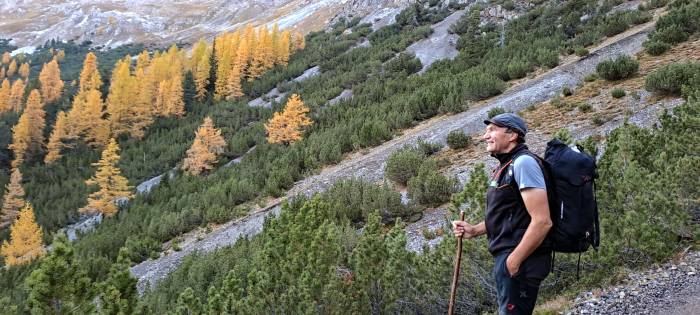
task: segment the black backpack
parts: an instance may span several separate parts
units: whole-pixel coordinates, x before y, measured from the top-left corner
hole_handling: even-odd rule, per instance
[[[580,263],[580,253],[586,252],[590,246],[597,250],[600,242],[600,229],[598,211],[595,195],[596,159],[578,149],[572,148],[556,138],[547,143],[544,160],[549,179],[547,183],[550,212],[553,225],[549,237],[553,247],[553,252],[572,253],[579,253],[579,265]]]

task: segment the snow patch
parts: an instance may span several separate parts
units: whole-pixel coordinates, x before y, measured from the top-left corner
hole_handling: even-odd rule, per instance
[[[36,49],[36,47],[34,46],[25,46],[15,50],[10,53],[13,57],[19,54],[33,54]]]

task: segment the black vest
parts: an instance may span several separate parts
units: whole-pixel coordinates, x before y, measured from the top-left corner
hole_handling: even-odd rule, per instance
[[[531,218],[525,207],[521,194],[513,175],[513,162],[519,156],[525,154],[532,156],[539,163],[545,177],[545,182],[549,182],[541,160],[535,155],[529,151],[526,145],[520,144],[508,153],[491,155],[499,160],[500,165],[492,174],[487,191],[487,199],[485,225],[489,242],[489,252],[494,256],[506,250],[511,251],[518,245],[530,224]],[[551,246],[547,238],[534,253],[549,253]]]

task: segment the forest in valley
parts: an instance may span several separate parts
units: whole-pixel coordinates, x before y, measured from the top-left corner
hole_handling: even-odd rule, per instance
[[[425,142],[396,151],[387,159],[383,186],[357,179],[343,179],[321,193],[284,200],[280,216],[267,219],[261,233],[216,251],[191,255],[166,278],[140,295],[129,267],[161,256],[166,242],[176,249],[184,234],[200,227],[207,229],[245,216],[274,198],[281,198],[297,182],[358,153],[369,150],[434,117],[461,113],[475,104],[505,92],[514,82],[557,67],[566,57],[586,57],[589,48],[660,15],[640,54],[662,56],[681,43],[699,40],[700,4],[697,0],[647,0],[635,10],[610,12],[621,0],[572,0],[564,1],[536,1],[503,29],[480,20],[483,4],[470,5],[429,1],[409,6],[396,16],[395,23],[376,29],[358,18],[341,19],[328,29],[304,35],[274,26],[248,26],[188,45],[153,47],[136,44],[101,50],[89,44],[52,40],[29,54],[9,54],[17,48],[0,40],[0,240],[0,313],[5,314],[320,314],[433,314],[446,313],[456,240],[448,231],[436,246],[417,253],[406,248],[405,225],[425,210],[447,206],[455,217],[461,208],[472,221],[484,218],[487,169],[481,162],[473,166],[466,184],[441,171],[444,161],[434,156],[444,145]],[[700,140],[700,61],[679,61],[664,66],[645,76],[645,89],[656,96],[682,98],[682,104],[663,114],[653,129],[624,124],[602,138],[592,136],[577,143],[598,159],[597,198],[601,214],[602,246],[581,256],[581,277],[577,278],[577,255],[557,255],[556,269],[544,282],[540,301],[615,282],[620,273],[664,261],[688,247],[697,246],[700,189],[687,180],[700,178],[700,158],[694,150]],[[456,305],[458,313],[475,314],[495,311],[495,292],[490,274],[493,263],[484,238],[464,243],[462,272]],[[457,10],[467,10],[449,30],[458,36],[456,58],[437,61],[422,74],[422,62],[405,48],[431,35],[433,25]],[[635,56],[624,56],[600,63],[590,81],[620,82],[637,76],[639,64]],[[60,230],[84,217],[101,215],[101,223],[72,242]],[[480,145],[462,132],[452,132],[446,140],[450,150],[465,150]],[[162,173],[167,175],[148,193],[137,192],[135,186]],[[404,203],[396,185],[406,187],[411,203]],[[319,73],[304,80],[294,80],[316,66]],[[345,90],[352,90],[352,97],[329,103]],[[258,97],[271,106],[249,106]],[[555,137],[573,142],[564,131]],[[275,88],[281,98],[265,95]]]

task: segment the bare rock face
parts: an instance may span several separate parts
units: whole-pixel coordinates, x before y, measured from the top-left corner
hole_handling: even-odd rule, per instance
[[[38,46],[51,39],[83,41],[91,41],[93,46],[117,47],[124,44],[141,42],[164,46],[177,42],[191,43],[201,38],[211,39],[216,34],[243,26],[248,23],[256,25],[278,23],[281,29],[295,29],[303,33],[321,29],[327,25],[332,17],[345,10],[369,13],[387,5],[412,2],[412,0],[369,0],[359,1],[337,0],[243,0],[239,1],[211,0],[198,1],[190,0],[178,0],[166,2],[161,0],[51,0],[18,1],[14,0],[0,1],[0,38],[11,38],[13,46]]]

